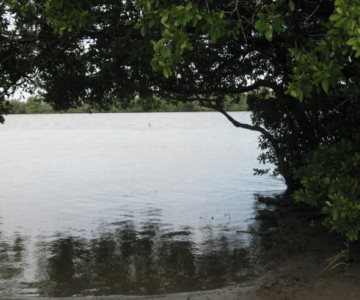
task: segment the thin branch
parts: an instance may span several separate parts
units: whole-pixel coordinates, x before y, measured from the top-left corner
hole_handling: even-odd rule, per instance
[[[236,13],[239,21],[238,21],[240,25],[241,30],[243,35],[245,44],[248,44],[248,40],[243,26],[242,23],[240,14],[238,10],[236,10]]]
[[[285,162],[284,159],[284,154],[276,140],[268,131],[261,127],[257,125],[252,125],[240,122],[227,113],[223,107],[219,102],[215,103],[211,103],[211,99],[210,101],[204,101],[204,100],[199,97],[201,96],[196,95],[197,98],[201,105],[206,107],[211,108],[219,112],[225,116],[235,127],[260,132],[271,144],[274,150],[276,155],[278,158],[279,167],[282,169],[286,170],[284,167]]]
[[[207,0],[205,0],[205,2],[207,9],[208,13],[210,13],[210,10],[209,5]]]
[[[268,139],[271,141],[273,141],[274,140],[271,134],[261,127],[256,125],[251,125],[244,123],[242,123],[233,118],[229,113],[225,111],[222,107],[218,106],[217,106],[216,110],[224,115],[235,127],[242,128],[254,131],[257,131],[261,133]]]
[[[238,12],[238,8],[239,0],[235,0],[235,4],[233,9],[230,11],[225,12],[231,14],[237,12]]]
[[[0,61],[0,65],[1,65],[5,62],[11,58],[12,58],[13,54],[11,54],[7,56]]]
[[[239,23],[244,39],[246,45],[247,43],[247,36],[246,36],[244,28],[241,21],[241,17],[240,15],[238,5],[239,7],[239,0],[235,0],[235,4],[233,9],[230,11],[225,12],[225,13],[229,13],[230,14],[236,13],[236,14],[238,18]]]
[[[205,101],[198,95],[197,94],[197,99],[198,99],[201,105],[215,110],[221,113],[236,127],[260,132],[266,136],[270,136],[272,139],[272,136],[263,128],[259,126],[253,125],[248,124],[240,122],[235,119],[225,111],[223,107],[218,103],[213,104],[211,101]]]
[[[304,22],[306,24],[312,17],[317,11],[320,7],[320,4],[318,5],[317,6],[312,13],[308,16]]]

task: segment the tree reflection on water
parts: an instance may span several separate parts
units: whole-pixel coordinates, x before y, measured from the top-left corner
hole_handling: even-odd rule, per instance
[[[12,242],[2,241],[1,231],[0,233],[0,280],[3,281],[10,280],[18,277],[22,275],[24,270],[24,267],[22,263],[24,255],[25,246],[24,245],[24,239],[20,236],[16,236]]]
[[[36,245],[36,281],[27,284],[26,289],[32,288],[36,289],[36,294],[44,296],[99,295],[122,294],[153,294],[202,290],[218,288],[247,279],[251,276],[251,271],[250,253],[248,249],[239,247],[239,233],[217,230],[209,226],[201,230],[201,241],[196,241],[194,231],[190,228],[184,228],[178,231],[171,231],[163,224],[156,221],[149,221],[138,226],[132,221],[123,221],[103,230],[94,238],[85,238],[59,235],[51,241],[41,240]],[[20,280],[25,267],[24,258],[25,245],[22,237],[16,237],[12,244],[4,241],[0,242],[0,274],[2,290],[9,280]],[[24,283],[15,285],[16,293],[24,287]]]

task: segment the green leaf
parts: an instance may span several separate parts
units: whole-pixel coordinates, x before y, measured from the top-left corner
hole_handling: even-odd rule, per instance
[[[170,77],[172,73],[170,69],[168,67],[164,67],[166,68],[163,68],[163,74],[165,78],[169,78]]]
[[[260,19],[255,22],[255,27],[259,32],[263,32],[266,27],[266,25],[262,19]]]
[[[164,25],[165,25],[167,20],[168,20],[168,15],[169,17],[168,13],[167,13],[163,14],[163,15],[161,19],[161,23]]]
[[[350,38],[346,43],[347,45],[351,46],[357,43],[358,39],[359,38],[352,37],[354,38]]]
[[[182,42],[180,47],[182,50],[187,48],[187,41],[184,41],[183,44]]]
[[[283,30],[283,22],[280,20],[279,20],[273,24],[273,28],[275,32],[282,32]]]
[[[329,90],[329,78],[325,78],[327,79],[323,79],[321,83],[323,89],[327,94]]]
[[[265,38],[269,41],[271,41],[273,36],[273,30],[271,29],[267,29],[265,32]]]
[[[334,221],[338,220],[338,212],[335,208],[332,212],[332,218]]]
[[[289,4],[289,9],[292,13],[295,9],[295,4],[293,0],[289,0],[288,6]]]
[[[337,21],[341,18],[342,18],[342,16],[338,14],[334,14],[329,17],[329,18],[332,22],[336,22]]]

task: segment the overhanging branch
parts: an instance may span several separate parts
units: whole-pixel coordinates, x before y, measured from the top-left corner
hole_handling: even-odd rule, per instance
[[[215,110],[219,112],[225,116],[235,127],[260,132],[271,144],[278,158],[280,167],[282,170],[285,163],[283,151],[281,149],[275,138],[266,130],[260,126],[256,125],[252,125],[245,123],[240,122],[234,118],[227,112],[225,110],[219,101],[218,102],[204,101],[205,100],[200,98],[202,97],[197,96],[197,98],[201,105]]]

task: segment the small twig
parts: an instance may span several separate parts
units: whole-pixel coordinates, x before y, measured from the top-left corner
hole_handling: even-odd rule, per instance
[[[210,13],[210,10],[209,5],[207,0],[205,0],[205,2],[207,9],[208,13]]]
[[[306,19],[304,23],[307,23],[317,11],[320,7],[320,3],[314,10]]]
[[[348,98],[346,99],[339,104],[334,108],[335,111],[339,110],[337,109],[339,108],[345,104],[346,103],[350,101],[352,101]]]
[[[237,17],[238,15],[239,22],[241,29],[244,39],[245,44],[247,44],[247,38],[245,33],[244,28],[242,24],[240,15],[237,9],[236,13],[237,11]]]
[[[238,14],[238,8],[239,0],[235,0],[235,4],[233,9],[227,13],[233,14],[231,13],[237,12]]]

